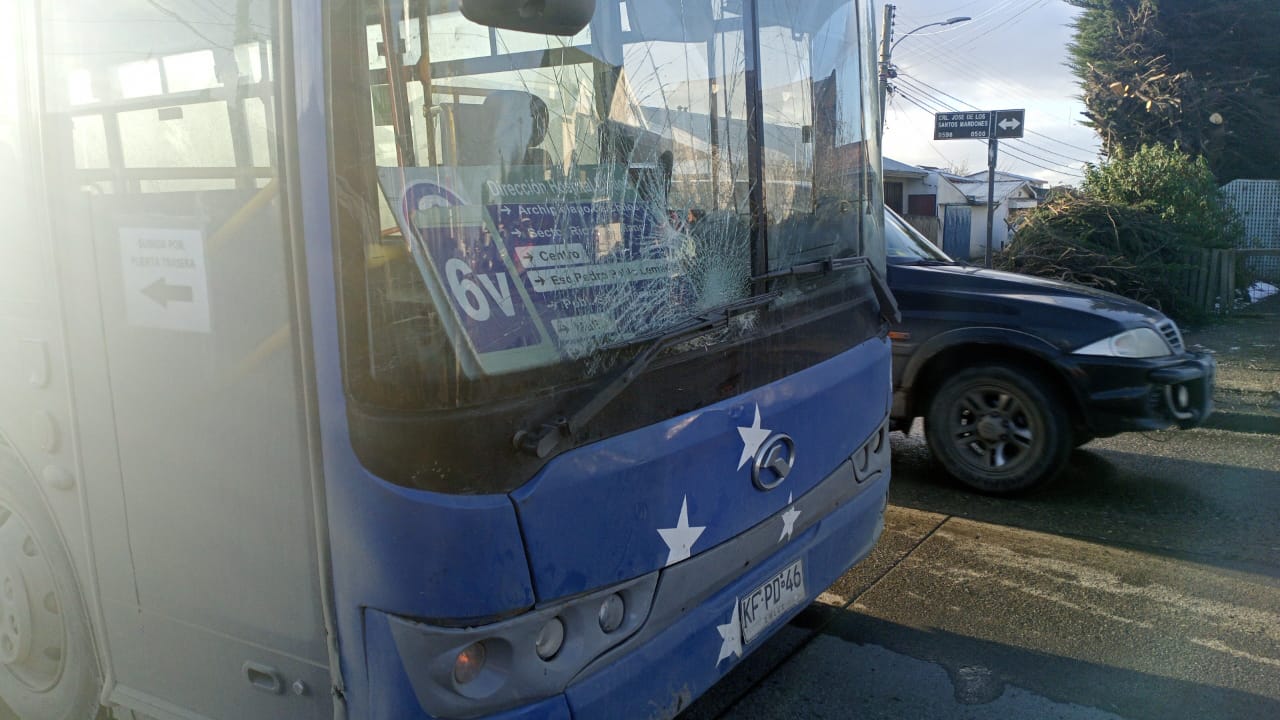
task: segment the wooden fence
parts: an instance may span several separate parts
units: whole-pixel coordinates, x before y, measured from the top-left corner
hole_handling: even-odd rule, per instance
[[[1280,257],[1280,249],[1217,249],[1199,251],[1198,256],[1191,257],[1186,286],[1190,300],[1195,307],[1205,312],[1231,312],[1234,308],[1234,299],[1237,288],[1237,264],[1239,260],[1252,257]]]

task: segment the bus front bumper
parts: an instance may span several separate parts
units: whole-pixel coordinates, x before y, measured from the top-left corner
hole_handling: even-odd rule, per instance
[[[576,718],[671,717],[679,713],[872,550],[882,531],[890,476],[887,420],[854,454],[814,488],[778,513],[732,540],[655,573],[563,603],[536,608],[517,617],[476,628],[446,628],[369,609],[365,613],[365,636],[372,691],[369,716],[376,719],[502,717]],[[592,650],[596,638],[565,632],[563,648],[550,661],[538,661],[534,652],[538,631],[551,618],[563,618],[568,629],[590,627],[575,620],[599,607],[599,599],[613,593],[623,596],[629,612],[611,647],[599,653]],[[781,576],[802,577],[803,588],[763,621],[749,608],[752,598]],[[492,673],[460,686],[452,674],[453,657],[475,641],[487,645]]]
[[[850,568],[870,553],[882,531],[889,479],[887,470],[879,477],[868,481],[859,495],[801,533],[777,553],[686,610],[675,597],[664,602],[664,592],[669,587],[679,589],[681,585],[691,586],[732,557],[708,558],[704,566],[691,559],[688,569],[672,566],[667,573],[680,568],[682,577],[662,578],[655,610],[663,607],[668,615],[634,646],[630,643],[591,667],[566,692],[574,718],[673,717],[725,675]],[[748,643],[742,640],[740,603],[758,587],[797,561],[803,562],[807,599],[773,622],[768,630]],[[778,542],[776,526],[767,522],[755,530],[766,529],[772,542]]]

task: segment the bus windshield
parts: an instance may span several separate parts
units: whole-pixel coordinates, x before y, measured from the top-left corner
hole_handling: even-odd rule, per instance
[[[333,30],[335,144],[350,384],[358,405],[402,410],[469,407],[538,394],[607,374],[637,352],[633,348],[714,309],[772,291],[777,301],[738,316],[728,326],[674,347],[668,355],[734,345],[770,334],[769,328],[866,299],[867,269],[814,278],[762,281],[762,277],[801,263],[866,255],[882,268],[881,217],[874,210],[879,164],[873,117],[860,92],[869,81],[871,42],[859,42],[856,8],[844,1],[761,0],[753,22],[752,3],[703,0],[599,0],[591,23],[572,38],[499,29],[470,22],[455,1],[364,0],[339,13],[350,24]],[[848,328],[838,352],[868,335]]]

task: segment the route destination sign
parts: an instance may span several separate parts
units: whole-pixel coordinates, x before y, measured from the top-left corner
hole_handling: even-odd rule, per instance
[[[1025,117],[1025,109],[1010,110],[935,113],[934,140],[965,139],[1011,139],[1023,137]]]

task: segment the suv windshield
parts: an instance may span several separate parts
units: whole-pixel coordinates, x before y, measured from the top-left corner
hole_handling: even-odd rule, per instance
[[[939,263],[954,264],[955,262],[933,244],[903,218],[886,207],[885,214],[885,237],[887,262],[891,264],[922,264]]]

